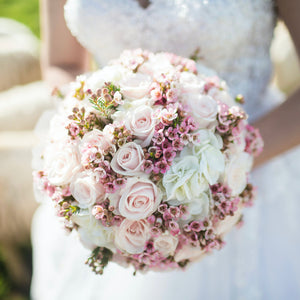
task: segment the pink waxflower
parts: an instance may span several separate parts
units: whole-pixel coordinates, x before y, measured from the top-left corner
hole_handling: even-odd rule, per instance
[[[202,223],[203,222],[197,221],[193,221],[192,223],[191,221],[190,228],[191,230],[195,232],[199,232],[204,229],[204,227]]]
[[[166,173],[169,169],[170,167],[167,162],[167,161],[163,159],[164,160],[161,160],[155,163],[154,170],[153,170],[156,174],[158,173],[162,173],[162,174]]]
[[[177,136],[178,130],[174,128],[170,127],[168,127],[168,129],[164,131],[166,137],[167,137],[171,140],[175,140],[173,139],[177,138]]]
[[[170,147],[166,149],[163,149],[163,156],[166,161],[170,162],[174,161],[173,160],[176,156],[176,152],[172,150],[174,149]]]
[[[169,89],[166,94],[167,100],[169,102],[176,102],[178,98],[178,90],[174,88],[170,89]]]
[[[141,167],[141,170],[148,174],[152,172],[153,168],[153,162],[150,160],[144,160],[144,161]]]
[[[165,139],[165,137],[163,133],[163,132],[162,128],[161,130],[157,131],[154,132],[154,136],[153,136],[152,140],[155,144],[159,145],[163,143]]]
[[[172,235],[178,235],[180,231],[180,229],[178,223],[174,221],[170,221],[172,222],[169,222],[169,228]]]
[[[178,138],[172,141],[172,145],[175,150],[177,150],[181,151],[183,149],[184,145],[184,144],[180,138]]]
[[[160,101],[162,98],[162,92],[159,86],[158,87],[154,89],[150,92],[151,98],[152,100],[156,102],[156,101]]]

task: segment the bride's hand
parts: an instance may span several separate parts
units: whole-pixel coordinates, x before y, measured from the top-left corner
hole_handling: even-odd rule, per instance
[[[265,143],[265,147],[263,153],[255,160],[255,166],[258,166],[279,154],[290,149],[295,146],[300,144],[300,89],[292,95],[281,105],[272,111],[266,116],[256,122],[254,126],[259,128]],[[300,1],[294,0],[287,1],[283,0],[277,0],[277,3],[279,15],[285,23],[289,30],[292,37],[299,56],[300,52],[300,29],[299,25],[300,9]]]

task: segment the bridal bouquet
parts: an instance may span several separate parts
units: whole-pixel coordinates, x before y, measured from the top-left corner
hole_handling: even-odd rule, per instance
[[[159,270],[183,268],[191,262],[198,260],[208,253],[223,246],[223,236],[236,224],[241,223],[243,208],[252,204],[255,190],[248,180],[253,158],[261,152],[263,144],[259,132],[247,123],[247,116],[238,103],[242,101],[242,95],[232,99],[225,82],[216,77],[207,77],[199,72],[194,61],[168,53],[155,54],[140,50],[125,51],[118,60],[96,72],[78,77],[76,82],[71,84],[68,91],[64,96],[57,91],[57,109],[51,120],[47,136],[35,158],[37,169],[34,173],[36,189],[50,197],[54,204],[58,216],[64,219],[66,228],[77,231],[82,243],[93,251],[87,262],[96,273],[101,273],[110,260],[123,265],[133,265],[136,271]]]

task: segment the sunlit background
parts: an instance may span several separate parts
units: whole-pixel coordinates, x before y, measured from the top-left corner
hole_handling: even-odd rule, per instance
[[[40,36],[39,19],[39,5],[38,0],[0,0],[0,299],[29,299],[29,291],[32,268],[31,263],[30,225],[32,216],[37,205],[34,200],[32,189],[31,168],[31,149],[34,142],[33,128],[41,112],[50,106],[49,92],[45,83],[41,81],[41,77],[39,57]],[[279,23],[275,31],[275,37],[271,51],[274,62],[274,75],[273,82],[286,94],[293,92],[299,85],[300,79],[299,64],[290,37],[283,24]]]

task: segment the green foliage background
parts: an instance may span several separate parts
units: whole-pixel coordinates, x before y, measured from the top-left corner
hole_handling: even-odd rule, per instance
[[[14,19],[28,26],[32,30],[35,35],[39,37],[40,33],[39,20],[39,0],[0,0],[0,17],[5,17]]]

